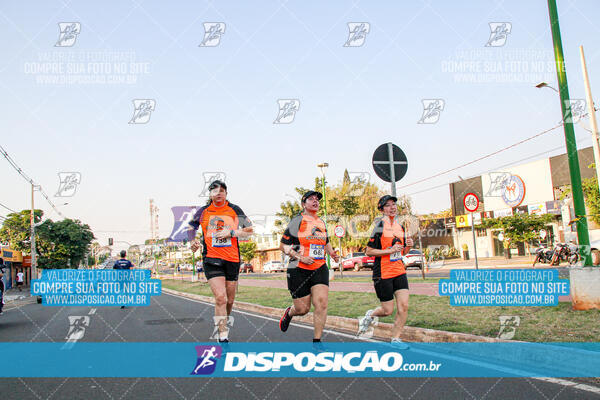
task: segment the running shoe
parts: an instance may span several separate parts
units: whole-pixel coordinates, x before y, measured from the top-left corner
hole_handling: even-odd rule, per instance
[[[364,317],[363,318],[359,320],[359,329],[357,335],[359,336],[365,333],[371,325],[372,324],[374,319],[373,319],[372,315],[374,311],[375,310],[371,309],[366,312]]]
[[[293,317],[289,315],[291,308],[291,306],[286,308],[283,315],[280,320],[279,325],[280,329],[282,332],[286,332]]]
[[[390,345],[394,347],[399,350],[405,350],[409,349],[409,345],[398,338],[393,338],[395,339],[391,339]]]

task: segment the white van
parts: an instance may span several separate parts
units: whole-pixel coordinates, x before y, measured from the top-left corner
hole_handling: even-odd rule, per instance
[[[263,266],[263,272],[266,273],[280,272],[284,272],[284,266],[282,262],[280,261],[267,261]]]

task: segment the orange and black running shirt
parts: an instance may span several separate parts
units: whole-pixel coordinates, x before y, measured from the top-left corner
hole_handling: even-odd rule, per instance
[[[240,260],[238,241],[238,237],[228,238],[218,238],[213,235],[217,232],[223,230],[227,232],[251,226],[251,222],[246,216],[240,207],[226,201],[223,206],[217,207],[212,203],[197,210],[189,224],[193,227],[188,236],[190,241],[194,239],[197,229],[202,228],[203,258],[216,258],[233,262],[239,262]]]
[[[315,270],[325,264],[325,247],[329,242],[328,236],[324,221],[317,217],[315,218],[309,215],[299,214],[292,218],[285,231],[280,242],[286,245],[292,245],[294,250],[305,257],[311,257],[315,262],[311,264],[304,264],[298,260],[294,260],[290,262],[289,268],[298,267],[309,270]]]
[[[406,237],[402,227],[395,217],[392,221],[388,216],[376,220],[374,229],[367,246],[373,249],[388,249],[394,244],[398,242],[402,245],[404,245]],[[395,277],[407,273],[402,258],[402,252],[396,252],[388,255],[374,257],[373,278],[381,278],[386,279]]]

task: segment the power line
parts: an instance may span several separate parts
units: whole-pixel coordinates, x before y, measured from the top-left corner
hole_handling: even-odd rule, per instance
[[[58,209],[50,199],[43,189],[41,185],[36,185],[32,178],[30,178],[14,160],[10,156],[0,144],[0,152],[16,171],[28,182],[35,187],[36,186],[38,187],[40,192],[42,195],[50,205],[62,218],[66,218]]]
[[[11,208],[8,207],[1,203],[0,202],[0,206],[1,206],[10,211],[14,213],[16,213],[16,211],[11,209]]]
[[[508,167],[527,160],[559,150],[563,149],[565,145],[561,145],[552,149],[518,160],[484,171],[478,174],[475,174],[465,179],[470,179],[481,175],[487,173],[497,171],[502,168]],[[417,191],[418,192],[409,193],[408,196],[412,196],[418,194],[432,190],[446,186],[447,186],[453,182],[448,182],[421,190]],[[589,138],[583,138],[579,140],[578,139],[577,143],[583,142]]]
[[[420,183],[437,177],[462,168],[498,154],[502,152],[517,146],[538,137],[550,132],[562,126],[562,122],[552,128],[543,131],[539,133],[509,146],[503,148],[471,161],[458,166],[438,173],[411,183],[398,187],[398,189],[404,188]]]

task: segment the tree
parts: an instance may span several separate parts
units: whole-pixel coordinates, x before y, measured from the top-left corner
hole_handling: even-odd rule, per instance
[[[75,268],[84,260],[87,253],[89,252],[91,243],[94,238],[90,228],[87,224],[82,224],[80,220],[67,219],[56,222],[50,220],[46,220],[36,228],[38,234],[39,240],[37,247],[39,254],[39,267],[49,269]]]
[[[539,238],[539,230],[544,229],[548,223],[552,222],[553,216],[550,214],[538,215],[521,213],[510,216],[487,219],[482,219],[482,226],[486,228],[499,229],[503,231],[504,239],[504,248],[508,249],[517,243],[525,243],[529,245],[532,241]]]
[[[15,250],[22,251],[30,249],[31,244],[30,239],[31,235],[30,214],[30,210],[22,210],[21,212],[8,214],[6,219],[0,229],[0,241],[5,242],[9,242],[11,247]],[[34,223],[38,223],[41,221],[43,214],[43,210],[34,210]],[[36,239],[39,237],[36,233]]]
[[[247,241],[249,242],[239,242],[239,246],[240,254],[244,262],[250,262],[255,256],[257,245],[256,243],[252,241]]]

